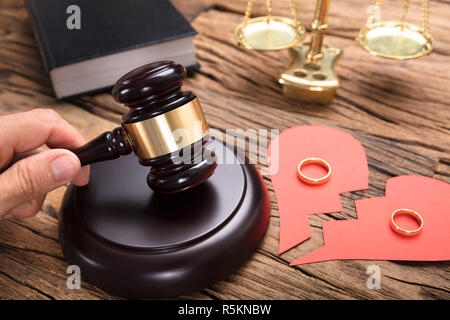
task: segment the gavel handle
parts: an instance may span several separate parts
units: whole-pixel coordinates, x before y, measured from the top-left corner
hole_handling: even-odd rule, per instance
[[[106,132],[79,148],[72,150],[78,157],[82,166],[98,162],[115,159],[123,155],[130,154],[133,150],[128,138],[123,128],[119,127],[111,131]]]

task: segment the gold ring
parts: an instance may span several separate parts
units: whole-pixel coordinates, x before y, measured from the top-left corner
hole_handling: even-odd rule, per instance
[[[417,235],[422,231],[424,223],[422,218],[419,213],[413,210],[409,209],[398,209],[392,214],[390,222],[391,228],[397,233],[404,236],[413,236]],[[400,227],[395,223],[394,219],[397,215],[401,215],[400,214],[408,215],[412,217],[416,220],[419,225],[418,229],[412,230],[407,230]]]
[[[328,181],[331,175],[331,167],[328,162],[322,159],[318,158],[306,158],[299,163],[297,170],[297,174],[300,180],[301,180],[306,183],[316,185],[322,184]],[[309,164],[317,164],[321,166],[327,170],[327,174],[324,176],[320,178],[311,178],[306,176],[302,171],[303,167]]]

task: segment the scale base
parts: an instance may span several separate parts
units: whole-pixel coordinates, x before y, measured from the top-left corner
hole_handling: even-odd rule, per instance
[[[327,104],[331,103],[334,97],[336,89],[330,90],[326,90],[314,91],[310,89],[306,89],[300,88],[294,85],[284,84],[283,87],[283,94],[284,96],[294,100],[310,103]]]
[[[283,87],[283,94],[289,98],[305,102],[327,104],[331,102],[336,91],[340,86],[338,78],[334,71],[334,67],[338,59],[342,54],[342,49],[326,45],[322,46],[322,58],[316,62],[311,62],[306,58],[311,46],[309,42],[289,50],[291,61],[287,70],[280,75],[279,82]]]
[[[64,254],[70,265],[79,265],[83,279],[110,293],[128,298],[166,298],[181,295],[207,287],[229,276],[249,258],[257,247],[264,234],[268,224],[270,211],[270,202],[264,182],[254,166],[240,163],[233,153],[221,143],[213,141],[208,147],[216,151],[221,148],[227,162],[234,157],[235,164],[219,164],[211,178],[201,185],[181,193],[170,195],[157,194],[147,187],[146,178],[149,168],[140,165],[136,157],[132,155],[97,164],[91,165],[91,181],[87,187],[70,186],[65,195],[59,219],[59,234]]]

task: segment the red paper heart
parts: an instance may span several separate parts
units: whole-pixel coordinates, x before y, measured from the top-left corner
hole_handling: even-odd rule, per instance
[[[358,219],[343,221],[328,221],[323,223],[324,246],[293,262],[292,265],[339,259],[390,260],[437,261],[450,260],[450,184],[432,178],[417,176],[399,176],[387,180],[385,197],[370,199],[356,200],[356,207]],[[405,208],[414,210],[420,214],[424,222],[422,232],[415,237],[405,237],[394,232],[389,224],[392,213],[396,210]],[[395,220],[399,224],[409,224],[409,228],[416,228],[415,222],[403,216],[403,220]]]
[[[366,156],[364,149],[357,139],[345,132],[334,128],[322,126],[297,126],[284,131],[272,141],[268,149],[269,168],[277,200],[280,218],[280,236],[279,253],[282,253],[309,238],[311,234],[308,217],[309,214],[340,212],[342,208],[339,193],[368,189],[368,180],[369,174]],[[297,176],[297,167],[300,161],[310,157],[318,157],[325,160],[330,164],[332,171],[330,180],[324,184],[315,186],[307,184],[299,180]],[[323,174],[323,168],[311,165],[303,171],[314,178]]]

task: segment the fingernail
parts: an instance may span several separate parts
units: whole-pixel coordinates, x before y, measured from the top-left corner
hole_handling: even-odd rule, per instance
[[[78,172],[78,165],[76,161],[72,157],[68,156],[60,156],[51,162],[51,166],[55,180],[58,182],[67,181],[74,177]]]

